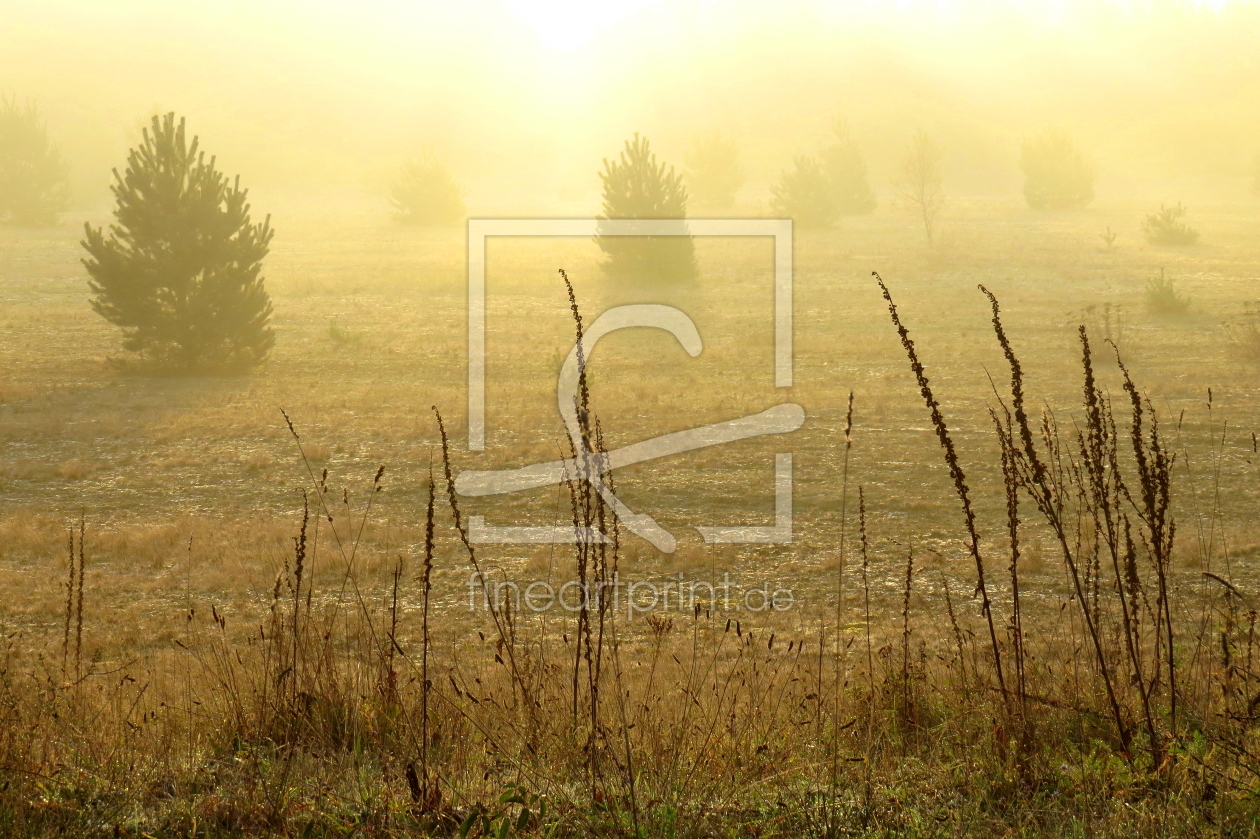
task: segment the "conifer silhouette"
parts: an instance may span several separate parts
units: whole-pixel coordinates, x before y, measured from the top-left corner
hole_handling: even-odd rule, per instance
[[[50,139],[46,127],[33,103],[19,104],[16,98],[0,98],[0,223],[18,226],[43,226],[55,224],[60,213],[68,209],[69,193],[66,181],[66,165]]]
[[[161,367],[184,371],[249,368],[264,360],[274,343],[274,334],[268,323],[272,309],[260,271],[273,234],[269,217],[259,225],[251,223],[247,192],[216,169],[214,157],[207,161],[196,137],[186,142],[185,121],[168,112],[143,132],[143,142],[129,152],[126,173],[114,171],[115,221],[107,233],[86,223],[83,246],[90,256],[82,261],[90,276],[93,310],[124,330],[124,348]]]
[[[646,138],[636,133],[626,144],[617,160],[604,159],[600,176],[603,183],[603,206],[599,219],[682,219],[686,217],[688,194],[681,177],[671,166],[658,162]],[[607,257],[602,266],[608,277],[623,284],[642,286],[672,286],[692,281],[697,273],[693,239],[689,236],[620,236],[602,235],[602,225],[595,241]]]

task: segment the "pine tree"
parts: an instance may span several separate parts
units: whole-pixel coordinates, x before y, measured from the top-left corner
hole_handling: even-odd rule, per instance
[[[51,142],[46,127],[33,103],[19,104],[15,98],[0,98],[0,223],[21,226],[43,226],[55,224],[60,213],[69,207],[69,193],[66,181],[67,169],[57,149]]]
[[[130,150],[125,176],[114,170],[115,222],[106,233],[85,223],[86,265],[94,310],[124,331],[124,348],[159,366],[184,371],[249,368],[264,360],[275,340],[268,324],[272,309],[260,270],[273,234],[269,216],[262,224],[251,223],[247,192],[221,174],[199,149],[199,139],[186,142],[184,120],[169,112],[144,131],[142,144]]]
[[[1025,177],[1024,193],[1029,206],[1035,209],[1061,210],[1082,208],[1090,203],[1094,196],[1095,171],[1070,135],[1062,129],[1052,127],[1039,134],[1024,140],[1022,147],[1022,166]]]
[[[437,160],[431,151],[426,150],[419,159],[407,161],[400,170],[398,177],[391,186],[388,198],[396,213],[396,218],[403,223],[427,225],[444,225],[462,222],[466,216],[466,207],[461,189],[447,167]]]
[[[690,194],[700,206],[717,210],[726,210],[733,206],[735,197],[745,178],[735,143],[719,134],[714,134],[695,141],[686,156],[686,182]]]
[[[876,206],[876,200],[868,180],[866,163],[856,142],[850,135],[847,123],[842,119],[837,121],[834,127],[835,142],[822,152],[822,167],[831,188],[833,202],[838,213],[842,215],[859,215],[872,213]]]
[[[681,177],[667,164],[658,162],[646,138],[637,133],[627,141],[617,161],[604,160],[600,175],[603,185],[603,206],[599,219],[681,219],[686,217],[688,194]],[[607,258],[601,265],[609,279],[642,286],[676,285],[693,281],[697,273],[693,239],[689,236],[614,236],[597,234],[596,242]]]
[[[1198,242],[1200,233],[1183,220],[1187,211],[1180,203],[1171,207],[1161,205],[1161,210],[1146,217],[1142,224],[1143,233],[1149,243],[1159,245],[1192,245]]]
[[[808,156],[796,156],[792,168],[783,172],[778,183],[772,186],[771,209],[777,215],[793,219],[794,223],[804,228],[816,228],[832,226],[839,216],[831,183],[818,159]]]

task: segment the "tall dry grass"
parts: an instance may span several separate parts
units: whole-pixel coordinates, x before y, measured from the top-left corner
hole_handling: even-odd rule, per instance
[[[137,659],[83,656],[83,635],[92,633],[91,528],[70,533],[64,620],[57,638],[8,634],[0,667],[0,827],[6,835],[587,836],[1088,836],[1256,834],[1260,765],[1255,604],[1226,576],[1176,573],[1173,454],[1154,410],[1119,358],[1101,362],[1084,327],[1079,334],[1082,403],[1074,410],[1030,407],[1024,374],[995,296],[986,291],[996,338],[1009,365],[1009,386],[994,387],[993,413],[1003,518],[985,523],[972,499],[985,489],[968,478],[923,359],[887,285],[879,281],[955,487],[974,596],[952,589],[913,543],[885,551],[869,529],[871,498],[859,483],[854,542],[835,545],[841,561],[824,621],[784,624],[702,602],[686,614],[655,613],[633,623],[596,597],[570,615],[534,614],[495,594],[461,509],[443,419],[434,411],[443,445],[429,477],[423,539],[410,566],[400,558],[383,581],[361,565],[359,545],[386,472],[379,468],[356,509],[303,454],[310,481],[290,549],[261,618],[238,630],[235,615],[191,599],[173,650]],[[568,557],[570,577],[592,589],[616,578],[622,550],[618,523],[600,493],[604,430],[581,363],[578,424],[566,488],[574,533],[604,532],[607,541],[579,539]],[[473,642],[434,640],[433,573],[445,565],[478,574],[484,606]],[[1069,596],[1037,591],[1020,578],[1024,545],[1035,537],[1053,544]],[[850,404],[835,502],[848,514],[848,457],[863,446]],[[872,590],[875,576],[901,580],[894,599]],[[855,564],[862,595],[848,597],[845,576]],[[1114,405],[1103,376],[1116,380],[1125,399]],[[576,337],[584,325],[570,285]],[[443,530],[459,551],[442,550]]]

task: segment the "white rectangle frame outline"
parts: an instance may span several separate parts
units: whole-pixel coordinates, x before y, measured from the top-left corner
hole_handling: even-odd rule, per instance
[[[486,241],[490,236],[521,237],[542,236],[584,238],[599,235],[622,236],[683,236],[771,237],[774,241],[774,294],[775,388],[791,387],[793,382],[793,286],[792,219],[483,219],[467,220],[468,309],[468,451],[485,451],[485,389]]]

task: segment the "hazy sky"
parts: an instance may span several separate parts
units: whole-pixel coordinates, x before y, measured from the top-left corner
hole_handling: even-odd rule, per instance
[[[227,169],[253,184],[292,190],[379,193],[402,158],[431,147],[467,186],[473,211],[595,201],[598,163],[634,131],[646,132],[662,156],[678,164],[693,137],[718,131],[737,139],[751,180],[744,199],[755,202],[794,154],[816,152],[838,114],[845,116],[864,149],[877,190],[891,179],[907,137],[922,126],[945,151],[947,188],[960,194],[1018,191],[1019,138],[1053,123],[1070,129],[1099,164],[1099,190],[1157,196],[1188,190],[1245,191],[1246,172],[1260,145],[1260,10],[1255,2],[898,2],[891,0],[732,2],[474,0],[455,4],[388,0],[114,0],[0,1],[0,90],[36,100],[74,168],[77,203],[86,208],[105,204],[110,167],[120,164],[147,113],[176,109]]]

